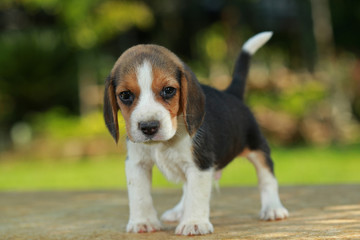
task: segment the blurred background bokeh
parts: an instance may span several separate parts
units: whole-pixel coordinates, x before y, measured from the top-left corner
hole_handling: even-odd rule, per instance
[[[360,182],[358,171],[360,167],[360,35],[358,31],[360,24],[360,0],[242,0],[236,1],[214,0],[133,1],[107,0],[1,0],[0,5],[0,190],[47,189],[116,188],[125,186],[123,163],[126,153],[124,124],[121,119],[121,142],[116,146],[106,129],[102,117],[103,82],[117,58],[128,48],[139,43],[153,43],[166,46],[191,66],[201,82],[223,90],[229,84],[235,59],[244,41],[258,32],[268,30],[274,31],[274,35],[270,42],[257,53],[253,59],[247,86],[246,99],[274,149],[274,157],[279,159],[279,182],[286,184]],[[254,175],[251,181],[247,181],[251,166],[239,166],[234,165],[223,185],[240,184],[252,184],[256,181],[253,169],[249,175]],[[156,173],[154,186],[170,186]],[[243,171],[244,181],[236,179],[237,171]]]

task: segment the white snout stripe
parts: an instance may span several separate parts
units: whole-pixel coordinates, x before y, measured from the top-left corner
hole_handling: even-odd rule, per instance
[[[164,141],[168,140],[174,136],[176,129],[173,129],[171,118],[169,111],[160,103],[155,99],[155,94],[152,89],[153,77],[152,67],[149,61],[145,60],[137,69],[136,73],[137,75],[137,79],[140,90],[139,100],[137,105],[132,113],[130,118],[131,124],[131,135],[134,142],[142,142],[150,140],[150,139],[141,132],[138,127],[138,122],[151,121],[160,121],[160,127],[159,131],[155,134],[151,140],[160,141]]]

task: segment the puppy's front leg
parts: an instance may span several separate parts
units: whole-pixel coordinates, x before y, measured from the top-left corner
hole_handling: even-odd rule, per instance
[[[127,232],[141,233],[148,232],[152,232],[157,231],[161,229],[161,224],[157,217],[156,211],[154,208],[151,196],[151,186],[152,168],[153,164],[136,161],[139,159],[131,159],[131,156],[126,162],[126,167],[127,183],[129,200],[130,212],[130,218],[127,227]]]
[[[196,166],[192,166],[187,170],[186,177],[186,190],[184,202],[185,204],[184,209],[184,213],[181,220],[180,224],[176,227],[175,233],[179,235],[196,235],[212,233],[213,231],[213,227],[209,220],[210,208],[211,186],[213,173],[213,169],[204,171],[199,170]]]

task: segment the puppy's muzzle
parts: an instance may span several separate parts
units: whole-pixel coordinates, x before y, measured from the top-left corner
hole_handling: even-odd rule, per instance
[[[160,122],[158,121],[141,121],[143,122],[139,122],[138,126],[142,133],[148,137],[153,137],[158,131],[160,127]]]

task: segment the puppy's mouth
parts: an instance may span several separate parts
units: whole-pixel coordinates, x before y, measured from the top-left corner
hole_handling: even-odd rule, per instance
[[[134,137],[133,135],[129,135],[128,133],[128,139],[131,141],[135,143],[140,143],[151,144],[163,141],[166,141],[164,140],[158,139],[157,140],[156,135],[152,136],[148,136],[141,134],[138,135]]]
[[[130,139],[132,142],[137,143],[141,143],[149,145],[155,144],[167,141],[165,140],[156,140],[152,139],[148,138],[150,139],[138,140]]]
[[[156,135],[152,136],[145,136],[145,139],[141,142],[147,144],[152,144],[162,142],[168,141],[170,139],[166,139],[160,136]]]
[[[158,143],[163,142],[161,141],[157,141],[150,139],[148,139],[143,142],[142,143],[149,145],[157,144]]]
[[[147,136],[143,134],[143,135],[138,136],[134,138],[135,137],[129,137],[129,140],[135,143],[142,143],[152,145],[150,144],[155,144],[168,141],[173,138],[173,136],[167,137],[163,136],[160,134],[156,134],[152,136]]]

